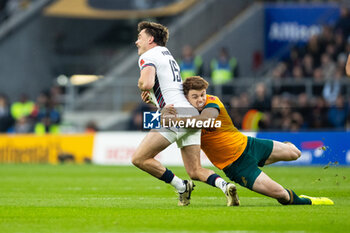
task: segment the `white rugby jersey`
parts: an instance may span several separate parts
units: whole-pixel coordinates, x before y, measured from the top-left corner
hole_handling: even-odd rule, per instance
[[[157,107],[163,108],[167,104],[174,104],[174,107],[185,107],[190,109],[194,108],[186,99],[183,92],[182,81],[180,74],[180,69],[177,63],[167,48],[161,46],[157,46],[142,54],[139,58],[138,65],[139,63],[140,70],[148,66],[152,66],[155,67],[156,71],[155,83],[153,89],[153,93],[151,92],[151,98],[156,101]]]

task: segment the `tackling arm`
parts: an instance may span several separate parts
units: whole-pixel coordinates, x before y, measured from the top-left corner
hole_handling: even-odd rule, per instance
[[[176,111],[173,105],[167,105],[162,111],[162,118],[165,118],[170,120],[174,122],[184,121],[191,120],[195,119],[196,123],[197,121],[201,121],[203,122],[209,119],[214,119],[214,120],[218,117],[219,113],[219,110],[215,108],[206,108],[202,111],[200,115],[195,116],[191,117],[176,117]]]
[[[197,121],[205,121],[209,119],[216,119],[218,117],[219,113],[218,109],[214,108],[205,108],[201,113],[200,115],[188,118],[178,118],[181,120],[191,119],[195,119]]]

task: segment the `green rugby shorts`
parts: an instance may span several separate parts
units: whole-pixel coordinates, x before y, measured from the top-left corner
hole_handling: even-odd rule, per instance
[[[273,147],[273,141],[266,139],[261,139],[250,137],[248,137],[248,142],[246,147],[244,151],[240,157],[234,162],[230,165],[223,169],[224,172],[229,179],[235,182],[240,184],[241,186],[246,187],[252,190],[253,185],[257,177],[260,175],[261,171],[258,167],[263,167],[266,161],[269,157],[272,151]]]

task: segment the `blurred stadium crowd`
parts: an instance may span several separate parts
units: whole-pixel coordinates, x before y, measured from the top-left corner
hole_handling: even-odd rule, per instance
[[[308,95],[304,90],[296,85],[288,88],[281,88],[277,85],[273,87],[271,96],[267,95],[263,84],[257,84],[253,101],[249,101],[249,98],[241,97],[239,102],[234,97],[231,107],[235,108],[242,102],[246,103],[252,107],[264,113],[260,128],[273,130],[274,129],[293,130],[293,131],[309,129],[335,129],[339,130],[350,129],[350,117],[349,110],[350,98],[349,93],[342,84],[342,79],[348,79],[345,75],[345,66],[348,55],[350,52],[350,15],[348,8],[341,8],[341,15],[339,20],[334,26],[326,25],[324,26],[321,34],[312,36],[305,46],[291,48],[289,57],[279,62],[271,72],[272,82],[277,83],[282,79],[291,78],[295,83],[299,80],[307,79],[311,80],[315,84],[320,83],[323,85],[314,85],[313,96]],[[240,122],[239,117],[234,117],[234,122]]]
[[[26,94],[22,94],[17,101],[10,104],[5,94],[0,94],[0,132],[15,133],[31,133],[33,132],[37,134],[54,133],[59,133],[59,125],[61,121],[62,101],[61,88],[58,86],[53,86],[49,91],[45,91],[39,94],[35,101],[30,100]]]

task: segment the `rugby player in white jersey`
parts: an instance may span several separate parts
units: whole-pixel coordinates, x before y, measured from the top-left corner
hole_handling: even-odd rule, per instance
[[[194,186],[192,180],[183,180],[176,176],[168,169],[163,166],[159,161],[154,158],[157,154],[165,149],[175,141],[181,150],[182,157],[186,171],[193,180],[200,180],[220,189],[226,194],[228,206],[239,205],[239,202],[235,185],[225,181],[211,170],[202,168],[200,162],[200,143],[201,131],[197,129],[186,129],[162,128],[159,130],[151,130],[146,136],[140,144],[132,157],[132,164],[159,179],[175,187],[179,195],[179,205],[184,206],[189,204],[192,190]],[[135,43],[138,49],[140,73],[138,85],[143,94],[150,93],[151,100],[158,108],[162,108],[167,104],[173,104],[180,115],[185,109],[184,115],[199,115],[198,111],[190,104],[183,94],[182,83],[179,66],[169,51],[165,46],[168,39],[168,29],[163,25],[151,22],[143,22],[138,23],[138,38]]]

